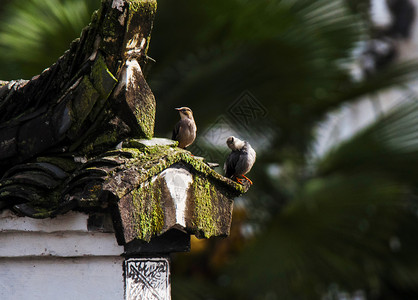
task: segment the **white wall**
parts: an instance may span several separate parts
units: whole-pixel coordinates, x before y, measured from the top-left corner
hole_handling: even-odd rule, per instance
[[[0,300],[40,299],[45,300],[65,299],[90,300],[123,299],[124,295],[123,261],[123,247],[117,245],[114,233],[110,232],[92,232],[87,229],[88,215],[80,213],[72,212],[53,219],[45,219],[41,220],[22,217],[18,217],[9,211],[3,211],[0,215]]]
[[[90,300],[123,299],[124,288],[123,277],[123,267],[122,269],[123,258],[119,257],[69,257],[65,258],[57,257],[24,257],[22,258],[0,258],[0,299],[7,300],[39,299],[46,300],[74,300],[88,299]]]

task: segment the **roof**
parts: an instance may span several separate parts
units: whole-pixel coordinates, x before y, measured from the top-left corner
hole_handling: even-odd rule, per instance
[[[117,239],[121,245],[137,239],[147,241],[174,228],[202,237],[228,235],[232,214],[232,199],[248,189],[213,171],[203,158],[194,157],[191,153],[177,147],[175,141],[153,138],[156,102],[142,71],[147,62],[147,52],[153,20],[156,10],[156,0],[120,0],[116,7],[111,0],[101,1],[102,8],[94,14],[90,25],[83,30],[81,37],[72,43],[69,50],[52,66],[28,81],[21,80],[0,83],[0,209],[10,208],[20,215],[36,218],[49,218],[74,210],[89,212],[107,211],[112,214]]]
[[[90,159],[67,156],[46,157],[42,155],[33,162],[18,165],[9,170],[0,182],[0,203],[13,209],[18,214],[35,218],[44,218],[53,217],[74,210],[89,212],[108,210],[113,214],[118,240],[122,244],[138,239],[149,241],[153,236],[160,235],[172,228],[177,228],[200,237],[223,236],[228,235],[232,214],[232,199],[247,191],[247,188],[219,174],[210,167],[203,158],[195,157],[188,151],[176,147],[176,141],[155,138],[150,140],[128,140],[120,144],[118,148],[106,152]]]

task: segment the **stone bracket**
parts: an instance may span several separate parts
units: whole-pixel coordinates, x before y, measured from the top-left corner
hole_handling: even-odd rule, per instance
[[[124,264],[125,280],[125,300],[171,300],[170,268],[170,265],[168,257],[160,257],[154,258],[133,258],[125,260]]]

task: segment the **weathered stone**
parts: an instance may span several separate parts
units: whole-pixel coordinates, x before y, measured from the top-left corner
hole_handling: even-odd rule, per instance
[[[136,239],[124,245],[125,250],[124,255],[126,257],[134,257],[140,255],[156,253],[165,253],[167,254],[177,252],[189,252],[191,247],[190,240],[190,235],[187,233],[177,229],[171,229],[163,234],[159,236],[154,237],[148,242],[142,240]]]
[[[153,139],[155,115],[155,99],[143,75],[156,4],[156,0],[104,0],[101,9],[94,14],[90,25],[83,30],[81,37],[72,43],[69,50],[52,66],[29,81],[1,82],[0,90],[0,208],[9,207],[19,214],[35,218],[53,217],[75,209],[93,214],[105,212],[111,214],[118,242],[132,253],[139,249],[150,249],[161,242],[166,243],[169,231],[180,230],[184,238],[192,234],[202,238],[228,235],[232,216],[233,198],[247,191],[248,186],[243,186],[217,173],[212,169],[214,165],[177,147],[177,142],[165,139]],[[187,247],[187,240],[182,239],[185,243],[168,247]],[[96,221],[92,219],[91,226],[97,226]]]
[[[160,256],[162,257],[146,258],[132,258],[125,261],[125,300],[159,299],[166,300],[171,300],[170,271],[170,262],[168,257]]]
[[[182,162],[171,166],[162,172],[146,181],[123,197],[118,204],[123,235],[123,243],[127,243],[135,239],[150,241],[152,237],[160,235],[172,228],[179,228],[202,238],[208,238],[212,236],[227,236],[229,233],[232,215],[232,207],[231,190],[221,189],[214,180],[201,175],[193,167]]]
[[[26,160],[54,147],[69,152],[97,153],[123,139],[132,133],[137,137],[151,138],[153,133],[155,110],[155,100],[142,75],[141,69],[147,61],[146,57],[156,6],[156,0],[141,0],[119,1],[107,0],[102,2],[100,10],[93,15],[90,25],[83,30],[81,37],[72,43],[69,50],[53,65],[29,81],[20,81],[2,82],[0,93],[0,143],[3,147],[0,156],[0,177],[9,166]],[[114,88],[119,81],[118,93],[113,94]]]
[[[3,138],[0,142],[0,160],[3,160],[18,156],[17,148],[18,126],[10,126],[6,127],[0,128],[0,134]]]
[[[127,61],[121,76],[121,80],[115,91],[114,96],[119,104],[120,115],[123,116],[124,121],[131,127],[135,135],[138,137],[152,138],[154,133],[155,110],[156,108],[155,100],[150,88],[146,82],[137,59]]]
[[[147,139],[139,139],[141,140],[135,139],[130,139],[124,142],[123,146],[128,148],[132,147],[140,149],[147,147],[160,146],[177,146],[179,142],[164,138],[154,138],[149,140]]]
[[[228,235],[232,216],[232,198],[246,191],[246,188],[220,175],[213,170],[203,161],[190,155],[190,153],[181,149],[168,146],[150,146],[145,148],[143,144],[139,151],[134,148],[123,148],[108,154],[114,155],[118,153],[131,156],[124,164],[125,168],[117,168],[112,172],[113,176],[108,178],[103,185],[104,190],[113,195],[114,202],[117,208],[114,220],[119,243],[124,244],[128,243],[135,239],[149,241],[154,237],[162,234],[172,228],[178,228],[199,237],[224,236]],[[158,141],[153,144],[158,144],[162,141]]]
[[[82,157],[75,159],[71,157],[39,158],[40,162],[18,165],[9,171],[0,182],[0,202],[10,202],[20,213],[39,218],[54,216],[74,208],[89,211],[106,207],[109,202],[116,207],[115,221],[121,235],[118,239],[123,243],[137,238],[149,241],[152,237],[160,234],[178,225],[202,237],[228,234],[233,197],[245,192],[247,188],[224,177],[212,170],[204,160],[194,157],[187,151],[174,147],[175,142],[162,139],[148,140],[132,140],[122,144],[139,146],[136,148],[123,148],[107,152],[96,158],[88,159]],[[180,188],[186,198],[182,200],[182,206],[174,201],[172,194],[180,193]],[[47,176],[57,184],[46,186],[41,180]],[[30,189],[20,178],[32,178],[32,184]],[[17,206],[14,200],[17,196],[24,204]],[[152,206],[161,201],[156,211]],[[226,214],[221,219],[218,214]],[[179,189],[176,193],[170,188]],[[137,220],[142,225],[135,225]],[[142,208],[144,215],[140,216]],[[135,217],[131,212],[136,212]],[[213,218],[209,214],[215,214]]]

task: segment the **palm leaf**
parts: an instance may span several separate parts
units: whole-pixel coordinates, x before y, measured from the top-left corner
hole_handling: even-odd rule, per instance
[[[69,48],[70,42],[79,36],[82,28],[88,25],[93,10],[99,7],[99,0],[90,0],[86,1],[82,0],[67,1],[59,0],[44,0],[24,1],[20,0],[11,2],[2,13],[2,18],[0,24],[0,53],[2,53],[0,61],[3,67],[0,71],[0,78],[5,80],[16,79],[20,77],[29,78],[39,73],[44,69],[53,63]]]
[[[389,288],[385,284],[390,281],[392,290],[415,290],[418,285],[417,273],[418,263],[414,253],[418,250],[418,242],[410,236],[416,236],[418,227],[415,212],[416,202],[415,198],[418,175],[416,168],[418,156],[418,141],[416,133],[418,129],[418,104],[414,101],[397,108],[362,132],[333,150],[318,163],[317,175],[301,182],[298,191],[281,213],[277,215],[271,226],[240,259],[234,267],[233,276],[237,276],[236,288],[251,299],[261,291],[272,291],[281,299],[294,299],[295,295],[304,299],[317,299],[325,294],[329,284],[336,283],[343,288],[353,291],[359,289],[365,290],[370,297],[387,293]],[[398,299],[402,299],[402,294],[397,294]],[[238,274],[249,274],[244,277]],[[396,271],[390,272],[393,267]]]
[[[150,74],[150,84],[157,98],[157,133],[164,135],[164,129],[172,126],[176,116],[167,119],[167,108],[186,104],[193,108],[201,129],[210,124],[221,112],[225,113],[243,91],[250,90],[269,113],[266,119],[275,131],[280,133],[274,138],[273,146],[305,152],[313,137],[312,128],[329,111],[345,103],[395,85],[399,85],[416,76],[417,64],[405,64],[389,69],[365,82],[358,83],[351,80],[344,65],[352,63],[351,54],[357,42],[366,35],[365,28],[358,16],[350,13],[342,1],[321,0],[285,1],[215,1],[198,2],[204,9],[189,4],[161,2],[153,36],[153,46],[150,50],[150,55],[155,57],[158,62],[157,67]],[[183,19],[179,28],[166,25],[160,20],[166,18],[176,23],[176,18]],[[179,5],[183,8],[177,16],[172,16],[171,11]],[[184,34],[191,38],[185,41]],[[162,48],[171,50],[161,52]]]

